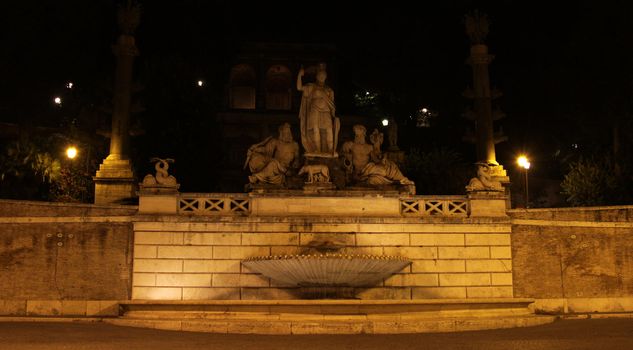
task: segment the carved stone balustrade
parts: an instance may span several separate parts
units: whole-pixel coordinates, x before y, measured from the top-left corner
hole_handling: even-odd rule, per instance
[[[463,196],[413,196],[406,198],[401,198],[401,214],[408,217],[425,216],[459,216],[466,217],[469,213],[469,199]]]
[[[248,195],[244,195],[233,193],[185,193],[179,195],[178,202],[178,213],[186,215],[250,215],[250,199]]]
[[[275,194],[205,193],[152,193],[140,191],[139,213],[196,216],[269,216],[285,217],[289,216],[302,217],[406,217],[410,218],[453,217],[505,217],[505,196],[499,192],[476,193],[465,196],[412,196],[395,193],[389,194],[372,193],[340,194],[335,191],[325,194],[306,194],[300,191],[295,192],[291,191]]]

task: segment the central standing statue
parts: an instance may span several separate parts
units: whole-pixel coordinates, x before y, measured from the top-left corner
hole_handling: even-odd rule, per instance
[[[302,92],[302,97],[299,114],[301,139],[305,152],[305,157],[323,157],[332,158],[338,156],[336,152],[340,127],[340,120],[335,115],[334,91],[325,84],[327,76],[325,63],[319,63],[316,75],[316,82],[303,85],[302,80],[305,73],[303,67],[299,70],[297,80],[297,89]]]

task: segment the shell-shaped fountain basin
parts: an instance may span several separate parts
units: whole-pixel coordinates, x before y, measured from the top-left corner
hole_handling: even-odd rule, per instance
[[[371,286],[399,271],[411,263],[408,259],[396,256],[360,255],[338,254],[328,253],[324,254],[288,255],[251,257],[241,263],[251,270],[257,272],[278,282],[290,285],[302,287],[352,287]]]

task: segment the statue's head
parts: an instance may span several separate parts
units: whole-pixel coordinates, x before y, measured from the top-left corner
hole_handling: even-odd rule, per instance
[[[325,83],[326,79],[327,79],[326,64],[324,63],[319,63],[317,70],[316,77],[317,82],[322,84]]]
[[[366,128],[362,125],[358,124],[353,126],[353,131],[355,135],[357,138],[360,137],[364,138],[366,134]]]
[[[280,125],[278,129],[279,133],[279,139],[284,142],[291,142],[293,139],[290,125],[289,123],[285,123],[281,125]]]
[[[478,166],[477,171],[478,178],[479,177],[490,178],[490,166],[488,163],[484,162],[479,162],[475,163]]]

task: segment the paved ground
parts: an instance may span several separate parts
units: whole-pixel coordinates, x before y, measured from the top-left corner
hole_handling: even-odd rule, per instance
[[[0,322],[0,350],[23,350],[44,349],[93,350],[144,350],[211,349],[215,350],[234,349],[264,350],[271,349],[297,349],[301,350],[322,349],[388,349],[392,350],[407,349],[444,349],[459,350],[463,349],[512,350],[546,349],[550,350],[569,349],[598,349],[602,350],[617,349],[633,349],[633,319],[623,319],[564,320],[543,326],[502,330],[466,332],[459,333],[402,335],[372,335],[292,336],[226,335],[151,330],[147,329],[120,327],[101,323],[88,324],[84,323],[28,323]]]

